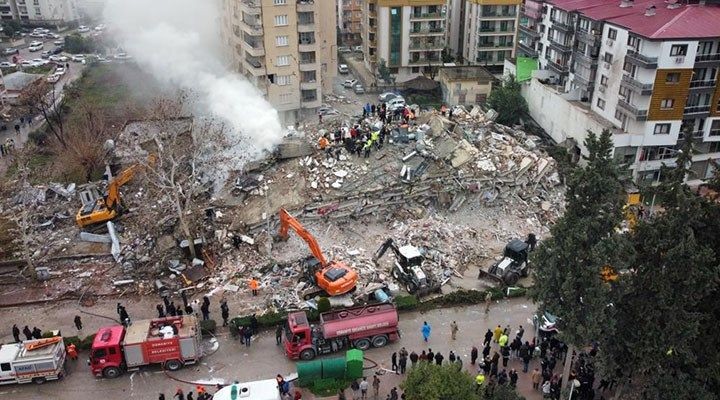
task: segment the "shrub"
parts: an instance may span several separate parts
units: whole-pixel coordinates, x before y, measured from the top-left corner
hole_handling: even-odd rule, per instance
[[[331,308],[330,302],[328,298],[326,297],[320,297],[317,303],[317,310],[319,313],[323,313],[329,311]]]
[[[215,320],[210,319],[208,320],[201,320],[200,323],[201,333],[203,334],[207,334],[214,333],[216,330],[217,324]]]
[[[43,130],[35,130],[37,131],[30,132],[28,136],[29,140],[30,140],[36,145],[40,146],[45,144],[47,139],[47,134],[48,133]]]
[[[401,295],[395,297],[395,303],[398,310],[413,310],[418,306],[418,302],[415,296],[411,295]]]
[[[318,379],[314,381],[312,386],[309,388],[311,392],[317,396],[324,397],[332,396],[337,394],[340,390],[349,387],[350,383],[349,381],[342,379],[328,378],[323,379]]]

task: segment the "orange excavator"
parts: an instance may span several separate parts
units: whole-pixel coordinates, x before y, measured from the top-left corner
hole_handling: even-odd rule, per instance
[[[289,236],[289,229],[291,228],[307,243],[312,255],[306,262],[304,273],[305,278],[319,288],[303,293],[303,298],[308,299],[312,298],[319,294],[325,294],[331,296],[341,295],[350,292],[355,289],[358,277],[357,272],[346,265],[338,261],[328,261],[324,255],[315,237],[308,231],[303,226],[297,219],[292,216],[284,209],[280,209],[279,213],[280,223],[279,238],[282,240],[287,240]]]
[[[103,223],[114,219],[119,214],[120,202],[120,197],[119,188],[132,179],[136,171],[141,167],[138,163],[122,171],[122,172],[112,179],[108,186],[107,194],[92,203],[87,204],[80,208],[76,216],[76,222],[79,227],[82,228],[92,225]]]

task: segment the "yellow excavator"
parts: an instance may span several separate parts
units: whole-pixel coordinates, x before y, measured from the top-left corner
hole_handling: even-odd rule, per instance
[[[103,197],[99,198],[93,203],[89,203],[80,208],[76,215],[76,223],[81,228],[106,222],[112,220],[119,214],[120,198],[119,188],[132,179],[135,173],[142,165],[136,164],[124,170],[109,182],[107,193]]]

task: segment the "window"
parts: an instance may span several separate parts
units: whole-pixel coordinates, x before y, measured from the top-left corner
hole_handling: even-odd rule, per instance
[[[597,103],[597,107],[601,109],[602,110],[606,109],[605,108],[606,103],[604,99],[598,98]]]
[[[579,22],[579,26],[582,31],[589,32],[590,22],[588,19],[582,18],[581,18]]]
[[[280,99],[280,103],[283,104],[287,104],[292,102],[292,94],[290,93],[283,93],[279,95]]]
[[[286,15],[278,15],[274,17],[275,26],[287,26],[288,24],[288,16]]]
[[[720,136],[720,120],[713,120],[711,124],[709,135],[710,136]]]
[[[630,91],[627,87],[623,86],[621,86],[619,90],[619,96],[623,99],[628,102],[630,101]]]
[[[668,73],[666,76],[666,83],[674,84],[679,82],[680,74],[681,73],[674,72],[672,73]]]
[[[475,102],[478,104],[483,104],[486,102],[487,96],[486,94],[482,93],[477,93],[476,95]]]
[[[603,75],[601,75],[600,83],[602,87],[603,86],[607,87],[608,83],[608,77]]]
[[[280,86],[282,86],[289,85],[291,82],[291,76],[289,75],[279,75],[277,76],[276,77],[276,84]]]
[[[116,354],[116,349],[113,347],[112,347],[107,350],[109,350],[109,354],[113,355]]]
[[[660,108],[665,110],[672,109],[674,105],[674,99],[662,99],[660,104]]]
[[[38,16],[41,15],[41,9],[39,7],[36,7],[34,8],[35,14],[36,15]]]
[[[671,125],[666,123],[667,124],[656,124],[654,128],[654,134],[658,135],[659,134],[669,134]]]
[[[637,37],[633,36],[629,36],[628,39],[627,43],[628,47],[632,48],[633,50],[638,51],[639,49],[640,43],[640,39]]]
[[[282,55],[284,56],[278,56],[276,62],[276,66],[288,66],[290,63],[290,57],[286,55]]]
[[[603,57],[603,60],[608,63],[612,63],[613,57],[612,53],[606,52]]]
[[[614,40],[618,39],[617,38],[617,30],[612,28],[609,28],[608,31],[608,38]]]
[[[288,40],[288,36],[284,35],[285,36],[276,36],[276,45],[279,47],[284,46],[288,46],[289,41]]]
[[[287,0],[274,0],[274,5],[285,5],[287,4]]]
[[[420,73],[420,67],[412,67],[411,69],[411,73],[415,74]]]
[[[0,364],[0,371],[9,371],[11,370],[10,363],[4,363]]]
[[[683,56],[687,55],[687,53],[688,45],[672,45],[671,47],[670,56]]]
[[[621,122],[621,128],[624,132],[625,131],[627,127],[627,115],[616,109],[615,114],[615,118],[619,121]]]
[[[95,359],[104,358],[107,354],[106,349],[96,349],[93,354],[92,357]]]
[[[635,77],[636,67],[635,65],[631,63],[626,61],[623,66],[623,70],[628,73],[631,77]]]
[[[466,93],[460,93],[458,97],[458,103],[462,104],[466,103]]]

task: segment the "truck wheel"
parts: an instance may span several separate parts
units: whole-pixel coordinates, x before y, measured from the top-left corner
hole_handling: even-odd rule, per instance
[[[120,376],[121,372],[118,368],[114,367],[108,367],[103,370],[103,376],[106,378],[112,379],[116,378]]]
[[[300,355],[300,359],[306,361],[313,360],[311,359],[315,358],[315,351],[312,349],[309,348],[302,351],[301,351]]]
[[[182,368],[182,363],[178,360],[170,360],[165,362],[165,368],[171,371],[176,371]]]
[[[398,270],[395,266],[392,271],[392,274],[393,278],[399,281],[400,281],[400,275]]]
[[[382,347],[384,347],[388,342],[388,337],[385,335],[379,335],[372,338],[372,345],[377,348]]]
[[[46,382],[46,378],[42,377],[37,377],[32,379],[32,382],[36,384],[44,384]]]
[[[409,294],[414,294],[417,290],[418,289],[417,285],[413,282],[408,282],[406,286],[406,289]]]
[[[364,351],[369,349],[371,347],[371,343],[369,339],[364,338],[362,339],[356,340],[354,343],[354,347]]]
[[[520,277],[518,273],[516,272],[511,272],[507,274],[506,274],[504,278],[506,285],[511,286],[517,283]]]

